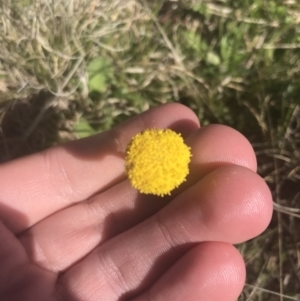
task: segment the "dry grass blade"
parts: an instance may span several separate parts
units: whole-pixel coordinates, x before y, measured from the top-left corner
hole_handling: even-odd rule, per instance
[[[299,301],[300,299],[300,295],[298,296],[293,297],[286,295],[281,294],[273,291],[262,288],[261,287],[248,284],[245,284],[245,286],[250,288],[254,290],[258,290],[262,292],[263,292],[276,296],[280,297],[283,300],[292,300]],[[250,298],[249,301],[251,300]],[[248,299],[246,300],[248,301]]]

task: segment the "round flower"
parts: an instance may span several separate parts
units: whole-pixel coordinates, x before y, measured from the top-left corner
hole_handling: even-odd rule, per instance
[[[179,186],[184,181],[189,172],[189,164],[191,155],[189,147],[185,144],[181,135],[169,129],[150,129],[142,132],[133,137],[127,147],[127,154],[125,160],[125,168],[132,186],[142,193],[163,196],[170,193],[174,188]]]

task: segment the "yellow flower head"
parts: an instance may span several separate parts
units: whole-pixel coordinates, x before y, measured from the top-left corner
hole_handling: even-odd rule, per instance
[[[189,147],[185,144],[181,135],[169,129],[150,129],[142,132],[133,137],[127,148],[127,154],[125,160],[125,168],[132,185],[135,188],[142,193],[163,196],[170,193],[174,188],[179,186],[185,179],[189,172],[188,164],[189,164],[191,155]]]

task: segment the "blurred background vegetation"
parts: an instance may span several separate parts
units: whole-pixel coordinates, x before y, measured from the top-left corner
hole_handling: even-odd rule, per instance
[[[198,115],[202,124],[221,123],[234,127],[245,135],[251,142],[256,152],[259,164],[259,173],[265,178],[273,193],[275,211],[270,227],[262,236],[238,246],[245,259],[248,272],[247,283],[239,300],[300,300],[300,282],[300,44],[300,2],[296,0],[221,0],[217,1],[199,0],[148,1],[144,0],[7,0],[0,3],[0,158],[1,162],[41,150],[54,144],[90,135],[108,129],[130,117],[153,106],[169,102],[179,102],[188,106]]]

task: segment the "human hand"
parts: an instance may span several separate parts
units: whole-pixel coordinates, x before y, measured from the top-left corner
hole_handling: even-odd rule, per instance
[[[200,129],[196,116],[187,108],[178,104],[167,104],[150,110],[130,120],[110,131],[91,137],[52,148],[40,153],[4,164],[0,168],[0,301],[91,301],[98,300],[111,301],[122,300],[147,301],[172,300],[235,301],[242,289],[245,278],[244,263],[239,253],[232,245],[252,238],[261,233],[268,225],[272,212],[272,201],[268,187],[256,173],[256,161],[254,152],[248,141],[233,129],[220,125],[211,125]],[[170,128],[182,133],[193,154],[190,165],[190,173],[185,183],[175,190],[172,196],[163,198],[140,194],[132,188],[124,173],[124,159],[126,146],[132,136],[145,128]]]

